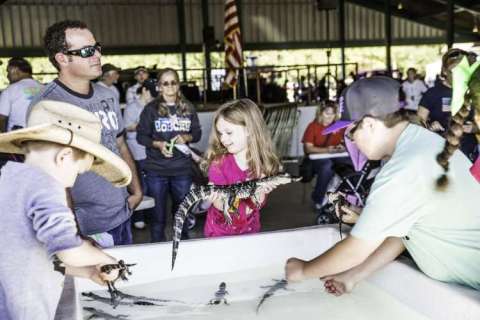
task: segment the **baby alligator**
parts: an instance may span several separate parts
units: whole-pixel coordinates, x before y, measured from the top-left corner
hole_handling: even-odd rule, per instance
[[[144,300],[134,296],[126,295],[131,297],[133,298],[127,298],[128,299],[132,300],[132,302],[122,301],[118,300],[118,298],[115,302],[115,305],[113,305],[113,308],[115,308],[119,305],[133,306],[135,305],[150,306],[162,306],[162,305],[154,303],[150,301]],[[82,296],[90,298],[95,301],[101,302],[107,304],[112,305],[111,300],[112,299],[108,298],[102,297],[92,292],[86,292],[88,293],[82,292]],[[121,300],[127,297],[121,295],[124,295],[120,291],[116,291],[120,294],[119,296]]]
[[[136,304],[144,304],[147,302],[160,302],[167,303],[171,302],[184,303],[183,301],[177,300],[160,299],[143,296],[136,296],[125,293],[117,290],[118,295],[120,299],[127,299],[131,300],[135,302],[141,302]]]
[[[117,264],[106,264],[101,267],[101,272],[108,274],[114,270],[118,270],[118,275],[116,279],[112,281],[106,281],[111,299],[111,304],[115,309],[118,304],[119,292],[115,286],[115,282],[119,279],[124,280],[124,281],[128,280],[127,275],[131,275],[130,267],[137,264],[126,264],[123,260],[119,260]]]
[[[260,307],[266,299],[274,295],[276,291],[280,290],[281,289],[285,290],[290,291],[290,290],[286,288],[287,284],[288,284],[287,280],[284,279],[280,280],[272,280],[276,283],[270,286],[263,286],[260,288],[269,288],[266,292],[262,297],[262,298],[257,306],[256,310],[257,314],[258,314]]]
[[[247,181],[241,183],[229,185],[194,185],[179,206],[175,216],[173,235],[172,262],[172,271],[174,267],[182,231],[184,222],[190,209],[200,200],[208,198],[212,193],[217,192],[221,198],[227,199],[224,202],[223,214],[227,223],[233,222],[228,211],[234,211],[234,205],[238,200],[250,198],[258,204],[258,200],[255,196],[257,189],[265,183],[275,183],[279,185],[298,181],[302,178],[294,178],[285,173],[273,176]]]
[[[126,315],[112,315],[101,310],[90,307],[84,307],[83,309],[91,313],[93,313],[87,318],[88,320],[93,319],[97,319],[116,320],[126,319],[130,316]]]
[[[219,288],[215,293],[215,297],[209,301],[209,305],[213,305],[213,304],[217,305],[222,303],[220,302],[222,302],[227,305],[228,305],[228,303],[225,297],[228,293],[228,292],[226,289],[226,284],[225,282],[221,282],[220,286],[219,284]]]

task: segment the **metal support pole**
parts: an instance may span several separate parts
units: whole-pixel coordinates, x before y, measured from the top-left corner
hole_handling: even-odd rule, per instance
[[[452,47],[455,41],[454,36],[455,29],[454,22],[454,1],[452,0],[448,0],[447,3],[447,22],[446,39],[447,47],[450,48]]]
[[[182,70],[182,80],[183,82],[187,81],[187,75],[186,68],[187,70],[186,53],[186,38],[185,19],[185,15],[184,0],[176,0],[177,12],[178,21],[179,39],[179,45],[181,50]]]
[[[344,81],[346,77],[345,58],[345,43],[346,45],[345,36],[345,13],[344,4],[345,0],[337,0],[338,20],[339,39],[341,62],[342,66],[341,67],[342,78]]]
[[[386,44],[386,68],[389,74],[391,75],[392,70],[391,59],[391,48],[392,40],[391,19],[391,0],[385,0],[385,37],[386,41],[385,46]]]
[[[256,70],[256,80],[257,100],[257,104],[260,105],[261,105],[261,87],[260,78],[260,74],[258,70]]]
[[[206,74],[206,82],[204,85],[205,92],[209,92],[211,89],[211,57],[210,55],[211,49],[209,41],[213,39],[204,39],[207,35],[207,28],[209,28],[209,21],[208,4],[208,0],[202,0],[201,4],[202,8],[202,17],[204,36],[203,43]]]

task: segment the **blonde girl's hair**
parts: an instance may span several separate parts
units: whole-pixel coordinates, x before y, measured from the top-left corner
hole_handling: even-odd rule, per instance
[[[178,90],[178,94],[176,100],[176,114],[183,116],[187,116],[187,115],[191,114],[191,110],[192,106],[190,102],[181,94],[180,90]],[[175,79],[179,85],[180,83],[179,76],[177,71],[171,68],[166,68],[159,71],[157,75],[158,83],[160,89],[161,85],[163,76],[170,73],[174,75]],[[158,112],[160,116],[165,117],[169,115],[169,110],[165,100],[163,97],[161,90],[158,99]]]
[[[269,176],[277,174],[280,169],[280,162],[274,150],[274,146],[268,129],[263,119],[263,116],[259,108],[254,102],[249,99],[241,99],[225,103],[217,110],[214,116],[212,130],[210,136],[208,149],[206,153],[206,162],[203,168],[205,171],[215,161],[221,161],[221,158],[228,153],[227,149],[222,145],[217,128],[217,122],[221,117],[226,121],[236,125],[244,126],[249,134],[247,140],[248,149],[247,152],[247,160],[251,178],[259,178],[263,175]]]
[[[334,121],[336,121],[340,119],[339,109],[338,105],[335,101],[329,100],[327,100],[323,102],[317,107],[315,118],[315,120],[323,120],[323,113],[326,109],[331,108],[332,108],[336,116]]]

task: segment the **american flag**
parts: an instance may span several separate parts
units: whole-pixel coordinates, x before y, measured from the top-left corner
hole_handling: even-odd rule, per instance
[[[239,20],[237,14],[237,10],[235,0],[226,0],[225,3],[224,30],[225,56],[226,73],[225,84],[231,87],[235,86],[237,82],[237,68],[240,68],[243,64],[243,58],[241,41]]]

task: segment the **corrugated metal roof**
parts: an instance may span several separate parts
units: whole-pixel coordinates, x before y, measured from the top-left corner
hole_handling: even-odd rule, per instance
[[[0,6],[0,53],[17,49],[42,50],[42,37],[47,27],[55,22],[66,18],[83,20],[89,25],[96,37],[107,49],[112,47],[112,52],[126,50],[145,52],[179,51],[179,34],[177,8],[175,0],[34,0],[9,0]],[[280,45],[309,47],[326,46],[329,39],[334,45],[339,39],[337,10],[318,11],[313,0],[241,0],[243,35],[246,48],[258,45],[266,48]],[[345,3],[346,33],[347,45],[359,45],[371,43],[382,43],[385,37],[383,13],[355,4]],[[441,40],[445,35],[443,30],[394,16],[392,20],[393,42],[407,42],[412,39],[428,42]],[[186,41],[190,48],[200,50],[203,38],[202,33],[203,26],[201,4],[201,0],[184,0],[185,10]],[[216,40],[223,41],[223,0],[208,1],[210,24],[214,27]]]

